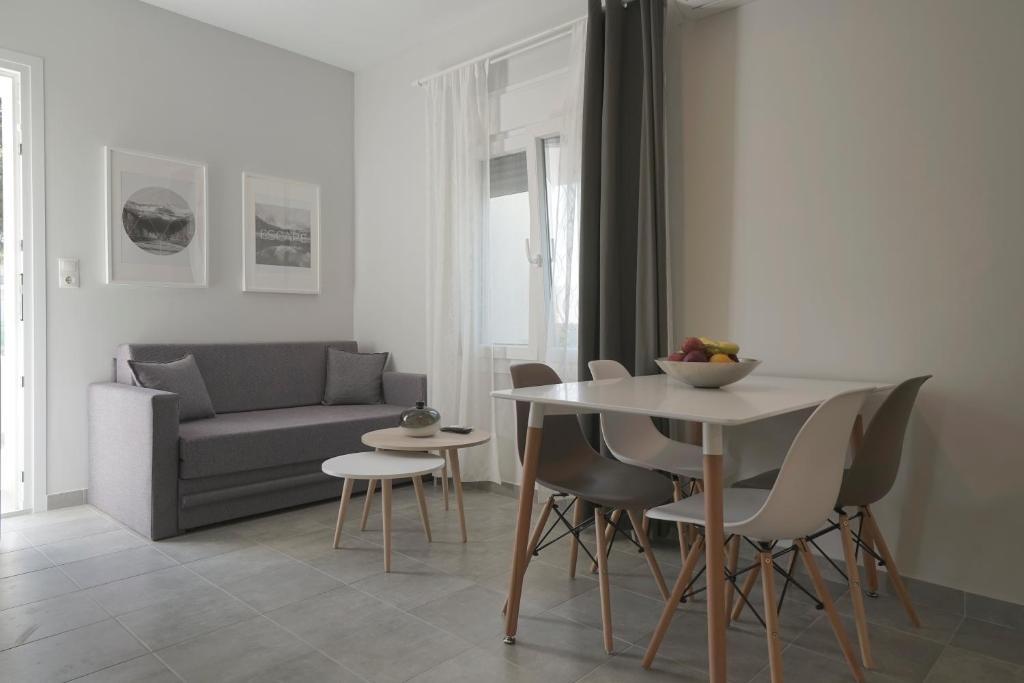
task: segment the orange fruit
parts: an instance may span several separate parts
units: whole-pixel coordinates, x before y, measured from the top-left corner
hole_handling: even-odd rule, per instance
[[[716,363],[730,363],[734,362],[728,355],[721,353],[716,353],[709,358],[709,362]]]

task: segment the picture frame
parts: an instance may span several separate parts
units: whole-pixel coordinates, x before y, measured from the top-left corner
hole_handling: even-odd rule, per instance
[[[243,171],[243,291],[316,295],[320,294],[320,188],[316,184]]]
[[[104,150],[106,193],[106,283],[116,285],[179,287],[208,287],[207,169],[206,164],[107,146]]]

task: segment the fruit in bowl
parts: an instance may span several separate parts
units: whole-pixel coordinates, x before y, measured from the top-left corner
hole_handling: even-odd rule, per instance
[[[737,381],[749,374],[760,362],[756,360],[738,357],[739,345],[728,340],[715,340],[704,337],[687,337],[682,343],[679,350],[672,353],[666,358],[655,360],[660,368],[671,377],[695,387],[708,388],[718,388]]]

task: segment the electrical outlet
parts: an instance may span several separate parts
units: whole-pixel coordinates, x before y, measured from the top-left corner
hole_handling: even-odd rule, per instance
[[[78,259],[68,258],[58,258],[59,288],[79,288],[80,284],[79,265]]]

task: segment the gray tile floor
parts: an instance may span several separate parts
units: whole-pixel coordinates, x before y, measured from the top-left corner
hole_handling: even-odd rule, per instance
[[[262,681],[417,682],[506,681],[547,683],[706,680],[704,605],[698,599],[681,608],[651,672],[638,665],[661,609],[660,599],[642,557],[621,543],[613,549],[611,584],[616,653],[602,652],[597,584],[586,571],[574,581],[567,578],[565,541],[536,558],[528,574],[517,646],[503,645],[500,609],[506,584],[515,500],[482,490],[466,490],[471,543],[460,544],[456,513],[442,511],[439,490],[428,487],[434,543],[425,542],[410,489],[395,490],[393,573],[384,575],[379,512],[375,510],[364,533],[349,519],[341,551],[330,548],[336,506],[332,502],[240,521],[153,543],[130,532],[88,505],[4,520],[0,540],[0,679],[14,681]],[[869,673],[869,681],[1024,683],[1024,628],[997,605],[922,587],[917,597],[924,628],[910,629],[898,603],[888,594],[867,602],[878,669]],[[823,617],[805,597],[794,595],[782,612],[783,658],[788,682],[824,683],[852,681]],[[749,613],[729,629],[730,680],[769,681],[763,633]],[[656,550],[670,584],[680,566],[677,548],[667,545]],[[850,614],[849,600],[840,584],[832,584],[840,612]]]

